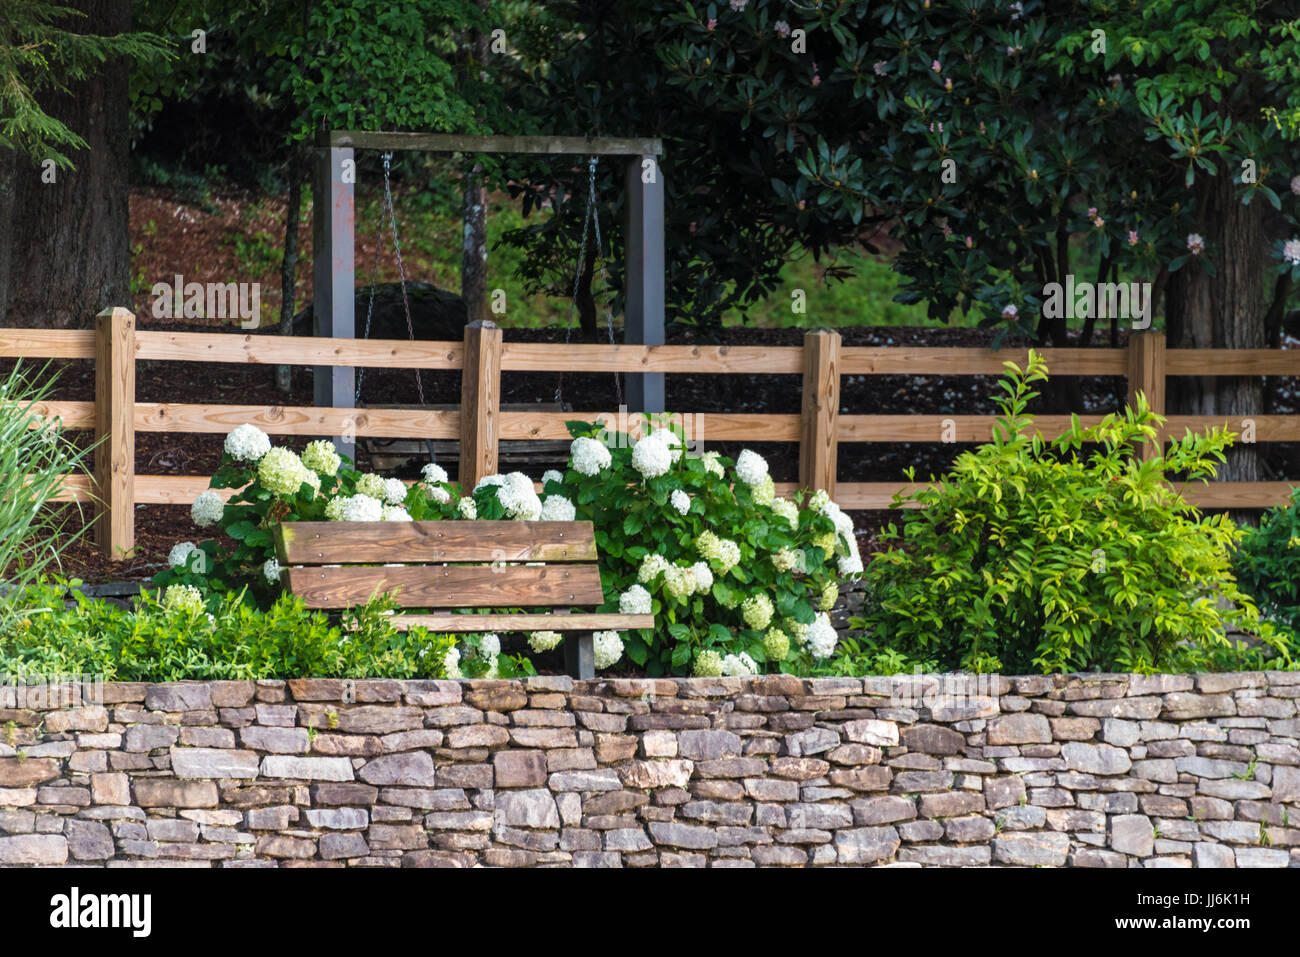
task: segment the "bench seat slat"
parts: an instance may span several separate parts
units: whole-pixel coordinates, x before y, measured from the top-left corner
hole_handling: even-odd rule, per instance
[[[394,616],[392,620],[395,627],[402,631],[414,626],[423,626],[431,631],[464,633],[490,631],[569,631],[632,630],[654,627],[654,615],[639,615],[608,613],[540,613],[465,614],[439,613],[435,614],[407,614]]]
[[[359,564],[393,562],[485,562],[498,561],[595,562],[598,554],[591,522],[482,521],[360,522],[306,522],[280,523],[274,532],[280,565]]]
[[[597,565],[420,566],[389,566],[294,567],[281,571],[290,591],[311,608],[338,608],[364,604],[373,594],[397,589],[396,601],[406,608],[571,606],[603,604],[604,598]]]

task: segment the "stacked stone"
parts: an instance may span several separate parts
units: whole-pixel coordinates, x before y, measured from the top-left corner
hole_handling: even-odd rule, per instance
[[[0,707],[0,865],[417,867],[428,866],[807,866],[812,865],[1197,867],[1300,866],[1300,672],[1182,676],[1087,675],[993,678],[964,696],[900,708],[893,678],[766,678],[574,680],[560,676],[503,681],[312,680],[103,685],[103,702],[62,708]]]

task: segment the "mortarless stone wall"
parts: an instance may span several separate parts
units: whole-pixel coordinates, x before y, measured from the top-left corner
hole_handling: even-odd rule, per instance
[[[909,680],[769,677],[744,679],[451,681],[319,680],[102,685],[102,703],[52,709],[43,702],[0,698],[0,864],[263,866],[744,866],[867,865],[1161,867],[1300,866],[1300,672],[1182,676],[1084,675],[970,679],[941,690]]]

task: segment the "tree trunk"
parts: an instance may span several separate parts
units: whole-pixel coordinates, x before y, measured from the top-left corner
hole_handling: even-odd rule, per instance
[[[476,163],[466,175],[464,185],[462,262],[461,267],[461,293],[466,309],[467,321],[488,319],[486,277],[487,255],[486,214],[487,195],[481,177],[481,166]]]
[[[296,270],[299,258],[299,228],[303,172],[301,159],[295,154],[289,161],[288,207],[286,214],[285,230],[281,272],[282,298],[281,314],[278,329],[279,335],[291,335],[296,303]],[[283,393],[290,393],[292,365],[277,365],[275,369],[276,388]]]
[[[124,57],[105,62],[95,77],[69,85],[68,93],[44,90],[38,99],[44,111],[84,138],[90,149],[69,154],[77,169],[57,171],[54,183],[42,183],[42,169],[10,150],[0,150],[0,220],[6,227],[0,234],[0,324],[7,326],[65,328],[90,327],[94,314],[109,306],[130,306],[128,148],[128,63]],[[68,6],[88,14],[68,21],[61,26],[78,33],[114,35],[130,30],[130,0],[64,0]]]
[[[1218,176],[1202,179],[1198,193],[1202,230],[1215,255],[1216,277],[1212,277],[1194,259],[1169,277],[1167,293],[1167,323],[1168,347],[1177,349],[1218,348],[1252,349],[1265,347],[1265,265],[1269,259],[1263,246],[1263,202],[1258,199],[1247,207],[1236,198],[1229,176]],[[1168,389],[1169,411],[1180,414],[1215,414],[1234,418],[1260,413],[1262,406],[1262,378],[1200,377],[1171,378]],[[1261,467],[1254,445],[1238,444],[1228,451],[1227,462],[1218,469],[1219,481],[1259,481]]]

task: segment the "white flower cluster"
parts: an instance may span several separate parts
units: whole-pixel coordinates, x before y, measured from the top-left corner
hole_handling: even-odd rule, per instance
[[[736,474],[739,479],[752,488],[760,485],[768,478],[769,468],[766,459],[749,449],[743,449],[737,459],[735,467]]]
[[[725,676],[750,676],[758,674],[758,666],[749,654],[743,652],[738,655],[729,653],[721,662],[721,673]]]
[[[536,654],[551,650],[560,644],[562,637],[559,632],[551,631],[529,632],[527,641],[530,647]]]
[[[305,466],[321,476],[335,476],[341,464],[341,459],[332,441],[328,440],[317,440],[311,442],[306,446],[302,455],[302,461]]]
[[[206,528],[215,524],[221,520],[224,514],[225,503],[219,493],[210,489],[204,491],[197,496],[191,508],[191,516],[196,525]]]
[[[792,529],[797,529],[798,525],[798,507],[795,503],[783,498],[775,498],[771,504],[772,510],[778,515],[786,519]]]
[[[346,521],[375,522],[384,520],[384,505],[379,499],[364,494],[333,498],[326,506],[325,511],[326,518],[332,521]]]
[[[653,433],[637,441],[632,450],[632,465],[645,479],[652,479],[666,474],[673,464],[673,452],[667,441],[660,436],[673,433],[662,430]]]
[[[477,518],[477,507],[474,501],[468,497],[463,497],[457,504],[457,509],[460,513],[462,518],[471,520]]]
[[[356,492],[380,500],[384,500],[384,478],[376,473],[367,473],[358,477],[355,483]]]
[[[770,557],[773,565],[777,571],[782,573],[790,571],[803,572],[803,551],[782,548],[775,552]]]
[[[725,478],[725,469],[719,460],[720,454],[715,451],[709,451],[703,453],[700,457],[703,465],[706,471],[720,478]]]
[[[656,553],[651,553],[644,557],[638,571],[638,581],[645,585],[654,582],[670,565],[664,557]]]
[[[619,613],[624,614],[650,614],[652,610],[652,596],[641,584],[634,584],[619,596]]]
[[[179,543],[172,548],[169,553],[168,562],[170,568],[182,568],[187,566],[191,555],[199,550],[195,543],[186,541]]]
[[[717,561],[721,574],[725,574],[741,561],[741,555],[739,547],[734,541],[720,538],[711,531],[707,530],[698,535],[695,541],[696,550],[705,559],[710,562]]]
[[[833,502],[828,499],[820,508],[820,512],[833,520],[839,541],[836,550],[838,557],[837,567],[840,574],[845,576],[862,572],[863,566],[852,520]]]
[[[253,463],[261,459],[271,448],[270,440],[266,434],[252,424],[244,424],[231,431],[225,439],[224,451],[238,461]]]
[[[558,484],[563,484],[564,477],[562,473],[557,470],[551,469],[545,471],[542,475],[540,481],[544,489],[550,482],[554,482]]]
[[[674,489],[670,495],[669,500],[672,507],[683,516],[689,512],[691,505],[691,498],[686,492],[681,489]]]
[[[274,585],[279,584],[280,580],[281,567],[276,559],[272,558],[266,561],[263,566],[262,573],[265,580],[270,584]]]
[[[381,517],[381,521],[402,521],[406,522],[413,521],[412,517],[403,506],[383,504],[382,508]]]
[[[741,605],[742,616],[747,625],[754,630],[765,630],[771,622],[774,612],[774,606],[768,595],[762,592],[758,592],[744,599]]]
[[[523,472],[513,472],[503,477],[501,483],[491,483],[497,485],[497,497],[509,518],[517,520],[534,521],[540,517],[542,509],[542,502],[534,490],[532,481]]]
[[[427,463],[422,470],[422,477],[424,482],[432,484],[446,483],[448,480],[448,474],[442,467],[434,463]]]
[[[580,474],[586,476],[593,476],[611,465],[612,459],[610,451],[601,441],[588,437],[579,437],[572,442],[570,452],[572,468]]]
[[[604,669],[612,666],[622,657],[624,650],[624,644],[617,631],[606,631],[596,632],[593,637],[594,665],[596,669]]]
[[[460,652],[456,647],[452,647],[445,653],[443,661],[443,667],[447,678],[452,679],[458,679],[462,677],[462,673],[459,666],[460,658]]]
[[[276,495],[285,496],[296,494],[304,483],[318,491],[320,487],[320,477],[313,471],[307,468],[297,454],[288,448],[276,447],[266,452],[259,460],[257,469],[258,479],[262,486]]]
[[[201,611],[204,606],[202,594],[198,588],[190,585],[169,585],[165,591],[161,604],[165,611],[176,611],[180,610],[194,612]]]
[[[1292,265],[1300,265],[1300,238],[1294,238],[1284,243],[1282,249],[1282,256],[1285,261]]]
[[[396,478],[383,479],[381,499],[390,505],[402,505],[405,501],[408,489],[404,482]]]
[[[723,658],[715,651],[710,649],[700,652],[696,657],[693,668],[694,675],[698,677],[717,677],[722,676],[723,668]]]
[[[539,518],[543,521],[559,521],[568,522],[576,519],[576,509],[572,502],[564,496],[552,494],[546,497],[542,504]]]
[[[807,627],[801,638],[814,658],[826,658],[833,653],[838,642],[838,636],[826,612],[819,612],[813,623]]]

